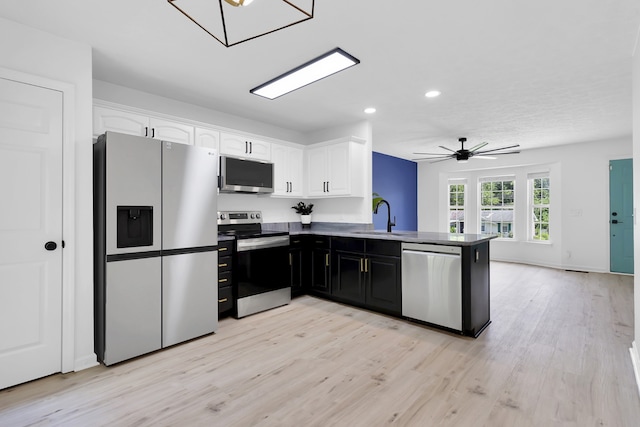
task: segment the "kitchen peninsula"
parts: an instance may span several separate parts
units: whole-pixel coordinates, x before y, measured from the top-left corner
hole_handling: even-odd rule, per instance
[[[403,318],[463,335],[476,337],[490,324],[490,308],[489,241],[497,236],[489,235],[457,234],[404,231],[391,232],[367,230],[337,229],[318,225],[310,230],[291,230],[291,251],[292,291],[299,294],[306,293]]]

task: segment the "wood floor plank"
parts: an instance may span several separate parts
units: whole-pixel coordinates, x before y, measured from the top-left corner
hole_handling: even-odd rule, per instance
[[[375,313],[307,296],[294,299],[290,305],[240,319],[222,319],[217,333],[110,367],[101,366],[70,374],[60,374],[0,391],[0,426],[307,426],[526,426],[640,426],[640,404],[628,350],[633,338],[633,278],[628,276],[571,272],[515,264],[492,262],[491,325],[475,340]]]

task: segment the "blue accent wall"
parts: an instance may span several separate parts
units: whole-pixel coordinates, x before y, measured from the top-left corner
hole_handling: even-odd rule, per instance
[[[373,151],[372,160],[372,190],[391,204],[391,220],[396,215],[396,225],[392,230],[417,231],[417,163],[407,160],[394,157]],[[387,209],[385,204],[379,208],[378,214],[372,214],[375,230],[385,230],[387,221]]]

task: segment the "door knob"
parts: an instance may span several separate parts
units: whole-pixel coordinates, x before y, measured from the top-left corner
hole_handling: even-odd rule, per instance
[[[57,248],[57,244],[55,242],[51,241],[50,241],[46,243],[45,244],[44,246],[46,250],[51,251],[55,250]]]
[[[620,222],[617,220],[612,220],[611,223],[613,224],[617,224]]]

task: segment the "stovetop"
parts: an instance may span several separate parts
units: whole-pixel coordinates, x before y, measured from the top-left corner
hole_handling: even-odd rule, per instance
[[[218,233],[222,235],[231,236],[240,239],[286,235],[290,234],[285,231],[262,230],[262,215],[260,211],[220,211],[218,214]]]

